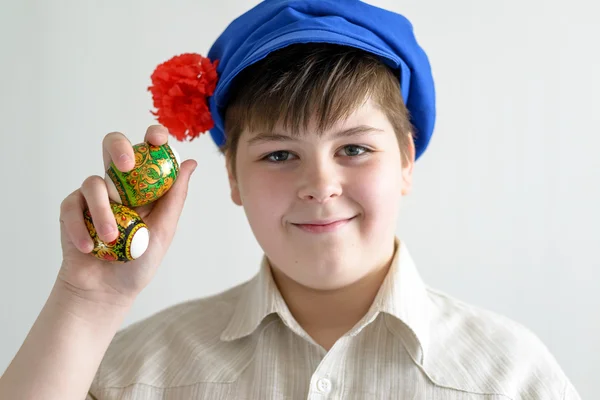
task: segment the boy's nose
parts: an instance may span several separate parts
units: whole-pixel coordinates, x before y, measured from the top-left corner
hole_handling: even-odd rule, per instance
[[[305,175],[305,178],[298,191],[298,195],[302,200],[313,201],[320,203],[324,203],[330,199],[340,196],[342,192],[342,187],[340,182],[336,175],[333,171],[324,171],[314,167],[313,170],[309,172]]]

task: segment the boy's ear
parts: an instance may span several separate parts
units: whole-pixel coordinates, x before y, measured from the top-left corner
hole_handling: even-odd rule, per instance
[[[237,181],[236,175],[233,170],[230,155],[226,155],[225,159],[231,193],[230,194],[232,200],[236,205],[241,206],[242,204],[241,198]]]
[[[416,153],[414,143],[411,136],[411,139],[409,140],[408,153],[408,160],[407,164],[402,166],[402,196],[407,195],[412,191],[413,170],[415,162],[415,155]]]

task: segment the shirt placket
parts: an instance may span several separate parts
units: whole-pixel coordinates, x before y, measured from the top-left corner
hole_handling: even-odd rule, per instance
[[[347,353],[348,341],[352,339],[348,337],[341,337],[325,356],[311,377],[309,390],[307,400],[342,400],[344,376],[343,373],[344,369],[343,366]]]

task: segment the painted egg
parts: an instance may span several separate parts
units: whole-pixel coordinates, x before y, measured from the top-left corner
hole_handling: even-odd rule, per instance
[[[91,254],[100,259],[110,261],[116,261],[125,262],[133,260],[141,256],[147,249],[149,242],[149,231],[147,226],[137,212],[125,206],[115,203],[111,203],[111,207],[118,227],[119,235],[113,242],[108,243],[100,240],[95,229],[89,208],[84,211],[84,220],[87,228],[94,242],[94,248]]]
[[[179,155],[170,145],[166,144],[159,146],[155,146],[148,143],[143,143],[133,146],[136,166],[129,172],[120,172],[112,162],[106,172],[105,179],[110,199],[120,204],[130,207],[138,207],[155,201],[165,194],[173,185],[179,173],[180,163]]]

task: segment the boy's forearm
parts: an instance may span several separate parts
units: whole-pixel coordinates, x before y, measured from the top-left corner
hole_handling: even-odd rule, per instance
[[[57,283],[54,287],[45,305],[20,349],[6,371],[0,378],[0,399],[13,399],[80,400],[84,399],[101,361],[112,339],[119,328],[130,306],[120,305],[106,305],[95,303],[79,298]]]

